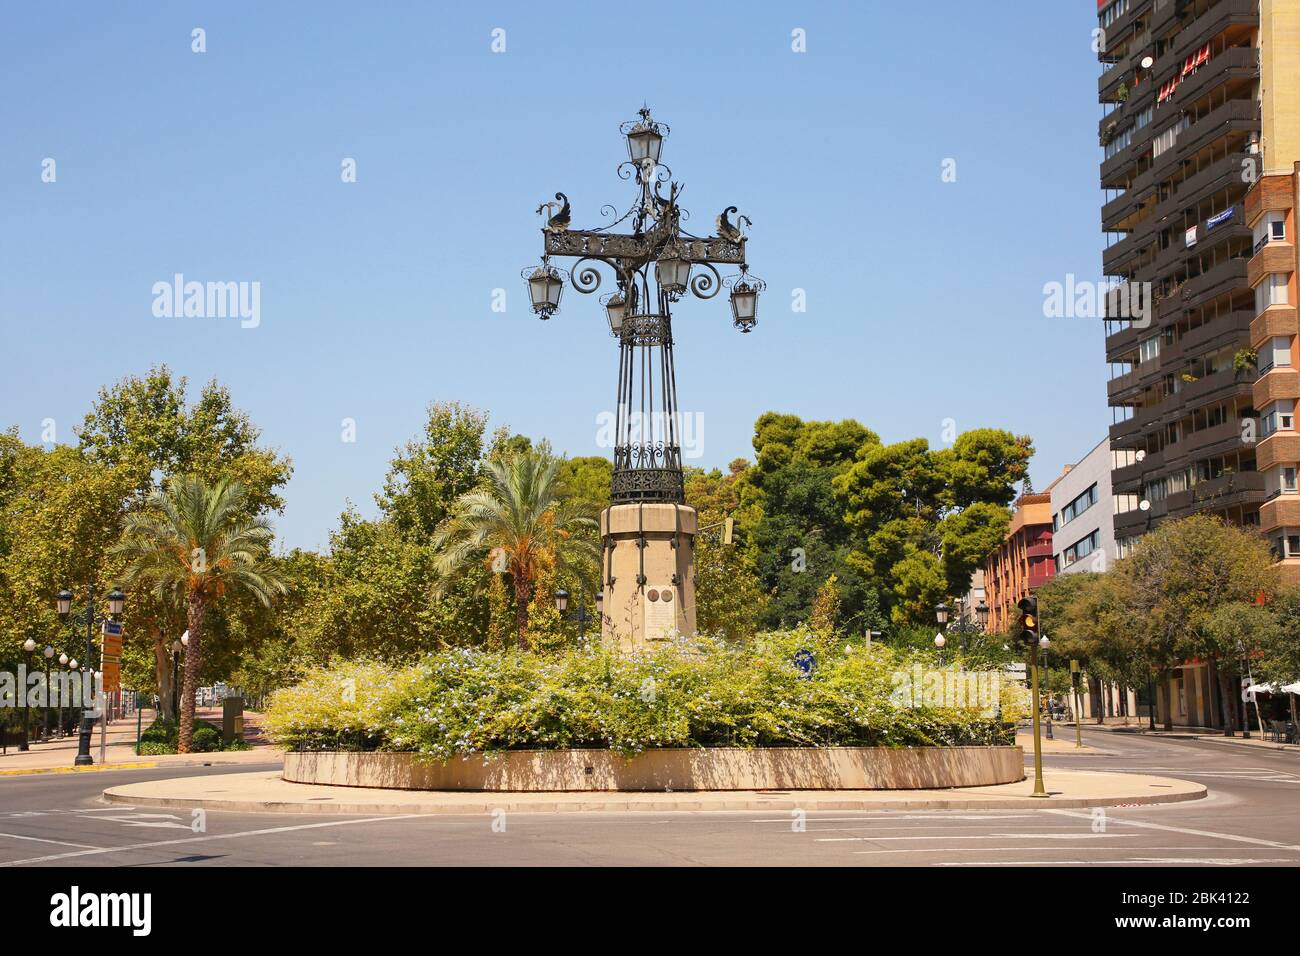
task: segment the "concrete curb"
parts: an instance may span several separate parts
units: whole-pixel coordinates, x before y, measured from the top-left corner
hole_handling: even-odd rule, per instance
[[[1029,782],[957,791],[858,791],[631,793],[484,794],[399,791],[386,793],[356,788],[291,784],[268,772],[128,784],[103,790],[103,799],[110,804],[255,813],[403,815],[484,814],[498,811],[528,813],[668,811],[675,812],[781,810],[969,810],[1079,808],[1110,806],[1144,806],[1204,799],[1208,790],[1202,785],[1174,779],[1130,774],[1088,774],[1077,770],[1048,774],[1049,799],[999,792],[1011,787],[1028,790]],[[1112,792],[1072,796],[1059,786],[1065,782],[1079,784],[1076,793],[1099,781],[1066,778],[1104,778]],[[1152,788],[1169,789],[1168,793],[1149,793]]]

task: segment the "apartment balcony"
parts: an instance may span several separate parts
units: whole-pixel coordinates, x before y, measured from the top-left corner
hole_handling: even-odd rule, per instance
[[[1235,130],[1246,131],[1259,128],[1260,118],[1260,106],[1253,98],[1231,99],[1210,112],[1180,134],[1174,146],[1163,153],[1155,160],[1155,168],[1160,168],[1170,161],[1186,159],[1230,132]]]
[[[1273,336],[1291,336],[1300,334],[1300,323],[1297,318],[1297,309],[1293,306],[1272,306],[1253,319],[1250,325],[1250,341],[1254,349],[1261,349]]]
[[[1150,329],[1141,329],[1130,326],[1106,337],[1105,342],[1105,352],[1109,361],[1113,361],[1113,357],[1131,352],[1136,346],[1139,338],[1149,334]]]
[[[1161,104],[1162,108],[1182,108],[1221,86],[1232,79],[1244,79],[1260,74],[1260,51],[1254,47],[1231,47],[1211,58],[1189,77],[1183,79],[1174,95]],[[1164,78],[1156,78],[1160,85],[1183,70],[1182,65],[1176,65]]]
[[[1237,392],[1246,392],[1251,388],[1250,383],[1241,379],[1233,369],[1229,368],[1205,376],[1182,387],[1180,394],[1183,405],[1189,408],[1228,398]]]
[[[1261,247],[1249,260],[1247,271],[1247,282],[1252,287],[1257,286],[1269,273],[1291,273],[1296,271],[1297,266],[1295,245],[1288,242],[1269,242]]]
[[[1247,288],[1247,260],[1243,258],[1229,260],[1211,268],[1200,275],[1186,280],[1178,292],[1183,308],[1194,308],[1220,296],[1230,290]]]
[[[1280,464],[1293,465],[1300,463],[1300,435],[1293,431],[1277,431],[1257,442],[1256,451],[1257,470],[1265,471]]]
[[[1114,532],[1118,537],[1132,536],[1144,533],[1150,528],[1152,523],[1167,515],[1167,502],[1163,500],[1149,502],[1149,510],[1144,512],[1140,508],[1125,512],[1119,513],[1114,516]]]
[[[1259,0],[1221,0],[1208,10],[1186,25],[1176,36],[1172,46],[1160,60],[1168,59],[1180,65],[1190,55],[1231,27],[1257,27],[1259,20]]]
[[[1292,494],[1278,494],[1270,496],[1260,507],[1260,528],[1263,533],[1282,527],[1291,527],[1300,526],[1300,495]]]
[[[1227,473],[1218,478],[1200,482],[1187,491],[1170,494],[1166,499],[1168,517],[1181,517],[1196,511],[1204,511],[1241,505],[1262,503],[1266,497],[1264,475],[1257,471]]]
[[[1193,460],[1211,457],[1232,452],[1243,444],[1241,422],[1234,420],[1185,435],[1176,447],[1179,453],[1177,459],[1170,458],[1170,466],[1175,467]]]
[[[1166,450],[1147,453],[1141,461],[1112,470],[1111,474],[1112,488],[1118,492],[1121,488],[1129,488],[1135,484],[1140,484],[1144,474],[1156,474],[1160,472],[1164,465]]]
[[[1293,208],[1295,200],[1291,174],[1262,176],[1256,187],[1249,191],[1246,198],[1246,210],[1247,222],[1253,226],[1267,212],[1287,212]],[[1257,155],[1256,160],[1262,160]]]
[[[1300,398],[1300,372],[1291,367],[1281,366],[1274,366],[1259,377],[1252,386],[1252,396],[1254,408],[1259,409],[1276,400]]]
[[[1112,442],[1121,441],[1127,438],[1134,438],[1142,432],[1142,422],[1135,416],[1125,421],[1117,422],[1108,427],[1108,436]]]
[[[1185,334],[1178,342],[1182,347],[1183,357],[1188,358],[1214,351],[1237,342],[1243,345],[1250,339],[1250,332],[1254,316],[1252,312],[1243,310],[1225,314],[1209,321]]]

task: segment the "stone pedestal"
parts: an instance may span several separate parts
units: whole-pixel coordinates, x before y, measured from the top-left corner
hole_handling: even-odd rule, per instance
[[[599,521],[603,545],[601,575],[604,594],[602,640],[626,650],[655,645],[678,634],[695,633],[694,537],[697,530],[697,512],[688,506],[669,504],[619,504],[604,510]]]

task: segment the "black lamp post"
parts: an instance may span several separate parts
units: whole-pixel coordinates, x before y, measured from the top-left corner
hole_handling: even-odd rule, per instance
[[[94,763],[90,753],[91,739],[96,718],[90,716],[91,708],[83,706],[79,730],[79,740],[78,753],[74,762],[74,766],[88,766]],[[86,663],[89,667],[93,659],[95,611],[93,583],[87,590],[86,621]],[[110,616],[114,621],[119,619],[124,609],[125,596],[121,590],[115,587],[108,595],[108,605]],[[66,621],[69,616],[73,599],[72,593],[65,588],[56,595],[56,605],[60,618]]]
[[[28,702],[26,676],[20,689],[22,696],[24,713],[22,738],[19,747],[20,752],[29,751],[30,727],[30,707]],[[34,639],[28,636],[23,645],[23,649],[26,654],[26,672],[29,676],[31,669],[31,656],[37,646]]]
[[[179,639],[174,641],[171,648],[173,657],[173,715],[175,720],[179,721],[179,667],[180,657],[184,646]]]
[[[555,605],[562,618],[575,621],[579,624],[579,633],[580,641],[585,641],[585,627],[588,620],[588,616],[585,604],[585,585],[580,584],[579,605],[572,614],[568,614],[569,596],[567,590],[563,589],[558,590],[555,595]],[[603,617],[603,593],[597,592],[595,599],[598,619]]]
[[[44,737],[47,742],[53,739],[52,717],[50,697],[51,696],[50,671],[51,661],[55,652],[53,646],[47,645],[42,652],[45,662],[45,696],[46,700],[45,711],[45,726]]]
[[[61,653],[58,660],[60,678],[58,708],[58,734],[60,737],[64,736],[63,701],[64,701],[65,689],[68,685],[64,678],[67,671],[67,666],[69,662],[69,656],[65,653]]]

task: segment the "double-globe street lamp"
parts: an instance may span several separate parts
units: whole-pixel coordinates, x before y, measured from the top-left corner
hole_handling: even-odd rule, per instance
[[[74,762],[74,766],[86,766],[94,763],[90,753],[90,746],[95,720],[91,715],[91,709],[83,702],[82,714],[79,729],[79,740],[78,753]],[[87,590],[87,600],[85,612],[86,624],[86,665],[94,672],[92,664],[94,649],[95,599],[94,585],[90,585]],[[119,588],[114,587],[107,596],[109,613],[113,621],[119,620],[124,610],[125,596]],[[74,595],[65,587],[56,595],[56,608],[61,620],[68,621]]]
[[[963,599],[957,598],[958,620],[950,629],[959,635],[962,654],[967,652],[967,638],[969,634],[984,633],[990,609],[982,599],[975,609],[977,622],[972,622],[963,614],[964,603]],[[935,644],[941,651],[946,644],[945,633],[949,631],[948,623],[951,609],[946,603],[940,602],[935,608],[936,620],[940,627],[940,634],[936,635]]]
[[[568,615],[568,609],[570,597],[566,589],[559,589],[555,595],[555,605],[562,618],[575,621],[579,624],[579,641],[585,641],[585,627],[589,618],[586,607],[585,598],[585,586],[580,584],[579,603],[572,615]],[[597,591],[595,598],[597,620],[603,621],[603,602],[604,596],[602,591]]]

